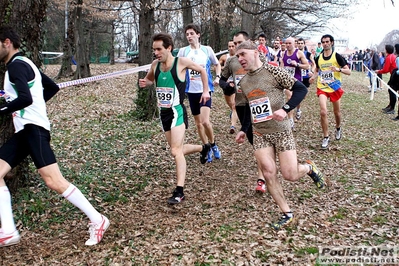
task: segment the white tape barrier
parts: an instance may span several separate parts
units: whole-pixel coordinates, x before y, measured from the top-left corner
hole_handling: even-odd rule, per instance
[[[373,72],[375,71],[369,69],[366,65],[363,64],[364,68],[371,73],[371,82],[372,80],[371,91],[370,100],[373,100],[375,90],[377,89],[377,78],[379,81],[381,85],[381,83],[383,84],[392,92],[396,95],[397,98],[399,98],[399,94],[394,90],[383,80],[377,76],[376,72]]]
[[[46,52],[44,51],[40,53],[43,55],[55,55],[54,57],[46,58],[44,58],[48,60],[60,58],[63,54],[62,52]]]
[[[124,75],[136,73],[142,71],[146,71],[150,68],[151,64],[147,65],[141,66],[133,68],[115,72],[91,77],[74,80],[60,83],[56,84],[60,87],[58,88],[63,88],[82,84],[97,81],[116,77]],[[228,50],[224,50],[217,53],[216,54],[217,56],[228,52]]]
[[[141,66],[134,68],[129,69],[101,75],[89,77],[60,83],[56,84],[60,87],[58,88],[63,88],[82,84],[100,80],[112,78],[124,75],[136,73],[140,71],[146,71],[150,68],[150,64],[147,65]]]

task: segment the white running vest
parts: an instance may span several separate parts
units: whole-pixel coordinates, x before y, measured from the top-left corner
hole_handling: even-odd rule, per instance
[[[25,57],[18,56],[13,59],[13,63],[16,60],[21,60],[29,64],[33,70],[35,75],[34,79],[28,82],[33,101],[33,103],[29,106],[17,111],[12,114],[13,118],[13,122],[16,133],[22,130],[26,124],[32,124],[40,126],[50,131],[50,123],[47,116],[46,105],[45,101],[43,97],[43,88],[42,84],[41,75],[38,69],[31,60]],[[4,91],[5,93],[3,97],[9,102],[16,99],[18,96],[17,92],[14,88],[16,84],[10,83],[8,71],[7,70],[5,74],[4,85]]]

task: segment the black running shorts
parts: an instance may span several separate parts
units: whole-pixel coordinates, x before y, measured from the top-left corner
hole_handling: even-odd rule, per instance
[[[51,136],[49,131],[39,126],[31,124],[24,125],[24,129],[14,134],[0,149],[0,158],[5,161],[13,168],[21,162],[29,155],[30,155],[37,169],[56,163],[56,159],[50,145]]]

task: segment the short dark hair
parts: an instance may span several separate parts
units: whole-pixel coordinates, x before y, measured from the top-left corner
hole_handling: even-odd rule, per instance
[[[5,25],[0,27],[0,41],[3,42],[7,39],[9,39],[13,45],[14,48],[17,49],[21,46],[21,41],[19,36],[17,32],[15,32],[13,28],[10,26]]]
[[[244,31],[241,31],[237,32],[234,36],[236,37],[240,35],[243,35],[244,39],[247,40],[249,39],[249,35],[248,32]]]
[[[326,34],[322,36],[321,39],[322,40],[326,38],[329,38],[330,41],[333,45],[334,47],[334,37],[333,36],[329,34]]]
[[[387,53],[388,54],[393,54],[394,50],[394,46],[389,44],[387,44],[385,45],[385,49]]]
[[[267,39],[265,34],[262,33],[258,35],[258,39],[261,37],[265,39],[266,40]]]
[[[305,40],[301,37],[297,39],[298,43],[299,41],[303,41],[305,45]]]
[[[192,29],[197,33],[195,34],[201,34],[201,30],[199,25],[191,23],[189,24],[185,27],[184,33],[188,32],[187,31],[187,30]]]
[[[166,33],[157,33],[159,34],[155,34],[152,39],[154,43],[154,41],[162,41],[163,43],[163,47],[166,49],[171,46],[171,50],[172,52],[174,48],[173,39],[171,35]]]
[[[398,56],[399,54],[399,43],[395,44],[395,52]]]

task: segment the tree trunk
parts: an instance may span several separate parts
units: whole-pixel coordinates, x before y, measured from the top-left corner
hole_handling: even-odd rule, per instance
[[[143,65],[150,64],[153,58],[152,47],[152,36],[154,33],[154,13],[155,11],[151,0],[140,0],[141,7],[139,13],[139,22],[140,20],[139,29],[139,65]],[[138,94],[135,102],[136,104],[136,118],[143,120],[148,120],[152,119],[158,115],[157,100],[156,96],[155,87],[151,86],[144,88],[140,88],[137,83],[138,90]],[[142,78],[146,76],[146,72],[142,71],[138,73],[138,77]]]
[[[89,64],[90,64],[89,58],[88,47],[86,43],[86,37],[88,37],[89,31],[84,28],[83,17],[83,11],[82,7],[83,3],[83,0],[77,0],[76,10],[75,25],[75,39],[76,55],[76,59],[77,67],[75,72],[74,79],[86,78],[91,76]]]
[[[74,8],[74,12],[69,12],[69,6],[75,6],[76,4],[75,2],[71,2],[68,6],[68,0],[66,0],[66,11],[65,15],[67,19],[68,22],[65,31],[66,29],[66,34],[63,47],[63,54],[60,71],[59,72],[57,76],[57,78],[68,77],[72,76],[74,74],[73,71],[72,66],[71,64],[76,60],[73,60],[74,48],[74,21],[73,19],[75,10]]]
[[[229,1],[224,11],[226,15],[226,19],[221,30],[221,35],[220,40],[221,46],[221,50],[223,50],[227,49],[228,41],[232,40],[235,33],[236,32],[232,32],[233,18],[236,16],[234,12],[235,8],[234,2],[233,0],[229,0]]]
[[[114,65],[115,63],[115,49],[114,45],[115,39],[115,24],[116,23],[112,22],[111,35],[111,39],[110,56],[110,65]]]
[[[249,33],[250,38],[256,38],[255,33],[257,25],[257,20],[253,14],[250,14],[243,11],[242,13],[242,17],[241,30],[243,30]],[[247,3],[243,6],[247,9],[253,11],[255,11],[256,8],[255,5],[249,4],[251,3]]]
[[[14,29],[18,32],[22,40],[22,45],[20,51],[24,52],[26,56],[30,58],[39,68],[42,65],[40,51],[42,51],[42,35],[41,26],[44,20],[47,4],[47,0],[33,0],[29,1],[23,0],[2,0],[0,3],[0,25],[12,25]],[[19,166],[15,168],[7,175],[5,179],[9,188],[13,193],[19,187],[27,185],[28,177],[30,173],[28,159],[25,159]],[[0,147],[14,134],[14,128],[11,115],[0,116]],[[4,65],[0,65],[0,85],[3,89],[3,84],[5,69]]]
[[[189,24],[192,23],[193,23],[193,16],[192,12],[191,1],[189,0],[181,0],[181,6],[183,10],[182,9],[183,19],[183,24],[184,26]]]
[[[220,37],[221,37],[219,17],[220,17],[220,2],[216,0],[213,0],[210,5],[212,10],[211,12],[212,16],[211,15],[210,33],[209,44],[213,49],[213,50],[217,52],[221,50],[221,46]],[[225,44],[223,44],[223,47],[225,47]]]

